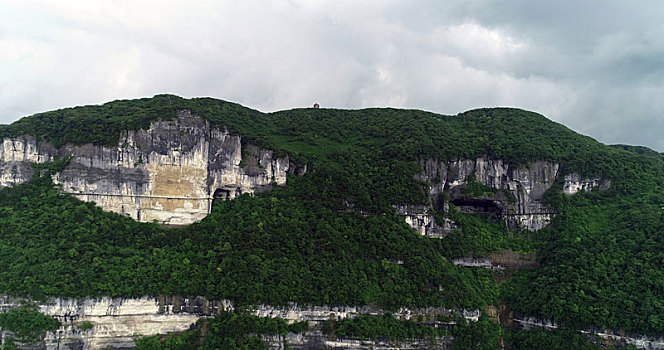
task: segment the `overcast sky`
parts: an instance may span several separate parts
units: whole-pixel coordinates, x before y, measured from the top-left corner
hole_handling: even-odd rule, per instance
[[[479,107],[510,106],[536,111],[577,131],[607,143],[641,144],[664,152],[664,1],[453,1],[381,0],[185,1],[94,0],[68,1],[0,0],[0,123],[9,123],[25,115],[59,108],[170,93],[186,97],[209,96],[239,103],[265,112],[307,106],[317,102],[323,107],[352,108],[383,106],[423,109],[448,115]]]

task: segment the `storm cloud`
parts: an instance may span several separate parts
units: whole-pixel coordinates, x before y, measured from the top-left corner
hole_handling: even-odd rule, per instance
[[[71,106],[171,93],[186,97],[209,96],[240,103],[266,112],[320,104],[324,107],[357,108],[380,106],[421,109],[451,115],[478,107],[508,106],[534,110],[577,131],[607,143],[639,144],[664,151],[664,20],[664,2],[586,1],[357,1],[298,0],[268,1],[60,1],[6,0],[0,3],[0,123],[7,123],[32,113]]]

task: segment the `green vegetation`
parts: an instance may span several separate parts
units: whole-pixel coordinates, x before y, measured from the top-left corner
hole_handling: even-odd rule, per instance
[[[460,324],[453,328],[453,334],[455,341],[453,344],[453,349],[466,350],[477,349],[486,350],[490,350],[499,348],[498,344],[499,338],[502,334],[502,330],[500,326],[493,322],[484,314],[482,314],[477,322],[468,322],[464,319],[460,319]]]
[[[26,304],[18,308],[10,310],[6,312],[0,313],[0,328],[13,332],[19,342],[25,343],[29,343],[38,341],[40,335],[47,331],[53,331],[60,327],[60,322],[50,317],[39,312],[37,306]],[[13,341],[9,343],[13,344]]]
[[[135,340],[135,350],[190,350],[203,348],[200,345],[201,341],[200,326],[200,320],[197,324],[197,329],[179,333],[171,333],[165,336],[159,335],[144,337],[139,338]],[[247,349],[265,349],[264,344],[258,339],[252,337],[252,342],[249,345],[247,339],[241,339],[242,343],[235,347],[228,349],[243,349],[243,345]],[[248,346],[251,344],[253,347]]]
[[[562,214],[556,218],[551,228],[538,232],[537,238],[541,245],[539,252],[541,263],[538,269],[518,271],[512,280],[502,286],[502,297],[516,309],[523,313],[548,318],[562,323],[570,327],[586,327],[591,324],[602,327],[654,334],[660,334],[664,329],[664,288],[662,236],[664,194],[661,187],[653,183],[651,187],[644,187],[642,193],[624,193],[617,195],[611,193],[622,189],[616,188],[604,193],[582,193],[560,200]],[[653,177],[653,182],[661,180]]]
[[[1,348],[3,350],[17,350],[18,348],[13,338],[11,337],[7,337],[9,338],[4,339],[4,342]]]
[[[504,222],[491,218],[479,215],[474,215],[462,214],[455,211],[452,204],[452,208],[448,216],[462,228],[449,235],[441,240],[441,247],[444,252],[446,257],[451,258],[474,256],[478,257],[487,256],[494,252],[504,249],[510,248],[523,253],[529,253],[535,251],[535,242],[531,239],[532,234],[528,230],[507,231]]]
[[[323,330],[325,334],[348,338],[379,340],[432,339],[448,335],[449,331],[444,328],[436,328],[411,320],[398,320],[388,313],[381,316],[367,315],[360,315],[351,319],[345,319],[337,321],[333,320],[326,321],[323,326]]]
[[[85,321],[86,322],[82,322],[79,326],[80,329],[86,331],[84,330],[89,330],[94,328],[94,326],[91,322]]]
[[[551,319],[572,328],[595,326],[610,329],[619,329],[634,333],[662,334],[664,330],[664,273],[664,229],[664,168],[661,159],[651,156],[643,157],[621,153],[611,162],[616,162],[611,187],[608,191],[582,192],[568,198],[558,192],[550,194],[549,199],[561,213],[547,229],[536,232],[540,265],[536,270],[519,270],[513,278],[502,286],[502,297],[510,306],[524,314]]]
[[[287,186],[268,193],[215,204],[212,215],[189,227],[166,230],[152,224],[140,224],[60,194],[44,171],[30,183],[0,191],[0,292],[33,297],[60,296],[135,296],[147,294],[203,295],[212,298],[229,298],[239,304],[296,302],[300,303],[374,305],[393,309],[403,306],[440,306],[478,308],[501,301],[521,314],[551,319],[572,328],[600,327],[636,333],[664,334],[664,163],[661,153],[633,146],[605,146],[534,113],[513,109],[480,109],[449,117],[420,111],[377,109],[354,110],[302,109],[265,114],[235,104],[207,98],[189,100],[161,94],[151,99],[112,102],[101,106],[78,107],[34,115],[0,128],[0,136],[35,135],[40,142],[117,144],[119,136],[129,130],[148,127],[152,120],[173,118],[179,110],[188,109],[215,125],[243,135],[243,140],[287,154],[299,164],[309,164],[306,176],[289,178]],[[499,158],[516,168],[537,160],[561,163],[559,177],[572,173],[611,180],[611,189],[563,196],[559,181],[547,195],[547,201],[559,214],[549,227],[534,234],[507,231],[498,221],[451,212],[446,214],[462,226],[462,231],[439,241],[418,236],[394,212],[394,203],[428,203],[428,187],[413,176],[422,170],[417,162],[426,159],[452,160],[484,156]],[[500,287],[490,272],[454,267],[447,258],[485,255],[506,248],[538,254],[539,268],[519,271]],[[472,180],[466,188],[468,196],[501,195]],[[539,344],[541,335],[515,335],[515,344]],[[496,334],[486,323],[469,325],[470,333]]]
[[[506,332],[505,339],[510,348],[516,350],[544,349],[559,350],[577,349],[580,350],[598,350],[603,348],[601,346],[590,343],[587,336],[575,331],[567,329],[563,329],[548,331],[537,329],[521,330],[518,331],[510,330]]]
[[[466,183],[462,187],[462,197],[473,198],[482,198],[488,196],[493,196],[500,191],[496,188],[485,185],[477,181],[475,174],[471,174],[465,179]]]
[[[398,217],[393,215],[363,217],[356,213],[339,213],[314,200],[304,201],[294,199],[292,193],[304,179],[292,179],[293,185],[254,197],[245,195],[233,201],[215,203],[212,214],[200,223],[177,229],[163,229],[156,225],[139,223],[116,214],[104,212],[92,203],[81,202],[53,188],[49,177],[43,176],[16,187],[0,189],[0,266],[0,292],[42,299],[47,296],[82,297],[87,296],[200,295],[215,299],[230,299],[239,304],[267,303],[281,305],[291,302],[342,305],[373,304],[384,307],[443,305],[478,308],[496,299],[497,284],[475,285],[473,272],[456,267],[447,261],[437,247],[438,241],[419,236]],[[449,292],[439,293],[441,287]],[[400,259],[404,264],[392,263]]]
[[[56,156],[54,160],[50,162],[40,163],[31,163],[31,165],[34,170],[34,176],[50,176],[55,174],[63,170],[70,162],[70,157],[63,158],[59,158]]]
[[[355,111],[327,109],[300,109],[266,114],[228,102],[208,98],[186,99],[169,95],[158,95],[149,99],[115,101],[99,106],[76,107],[38,114],[24,118],[10,125],[0,126],[0,136],[34,135],[57,146],[69,142],[78,144],[90,142],[116,146],[120,136],[128,130],[147,128],[151,121],[174,118],[179,110],[187,109],[209,121],[212,125],[242,134],[244,143],[254,143],[289,155],[299,163],[312,165],[319,192],[328,203],[345,208],[351,206],[372,211],[389,211],[393,203],[423,203],[427,201],[423,185],[412,178],[420,169],[415,160],[433,158],[444,160],[479,157],[485,155],[503,159],[511,165],[525,165],[528,161],[543,160],[565,163],[567,171],[610,177],[618,165],[614,156],[630,152],[604,146],[531,112],[513,109],[480,109],[453,116],[444,116],[420,111],[388,109],[367,109]]]
[[[171,350],[200,349],[204,350],[209,349],[268,349],[267,345],[261,339],[260,335],[285,335],[289,333],[302,333],[308,330],[308,325],[305,321],[288,324],[284,319],[264,318],[243,313],[223,312],[212,319],[202,319],[197,322],[196,329],[181,333],[158,336],[144,337],[136,340],[136,350],[151,350],[166,349]]]

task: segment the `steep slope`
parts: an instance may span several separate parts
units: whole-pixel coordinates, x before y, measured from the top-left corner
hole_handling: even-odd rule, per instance
[[[160,95],[153,98],[66,109],[30,116],[0,129],[4,140],[0,163],[3,185],[13,185],[0,191],[0,264],[0,292],[18,296],[49,297],[192,295],[217,300],[227,299],[239,305],[259,304],[374,305],[388,309],[431,306],[476,309],[487,315],[502,303],[522,316],[534,316],[576,329],[596,328],[655,335],[664,333],[662,239],[664,195],[664,160],[655,152],[637,148],[605,146],[534,113],[515,109],[482,109],[451,116],[409,110],[369,109],[356,111],[325,109],[299,109],[266,114],[223,101]],[[505,249],[536,254],[539,267],[503,273],[452,265],[451,258],[486,257]],[[198,223],[180,228],[165,228],[128,219],[80,202],[61,191],[143,221],[169,223]],[[489,348],[499,333],[484,328]],[[41,163],[32,179],[31,162]],[[64,160],[58,169],[46,162]],[[237,189],[256,196],[235,195]]]
[[[55,174],[53,179],[65,191],[82,200],[95,202],[106,210],[129,216],[138,221],[149,222],[156,221],[163,224],[189,224],[201,219],[210,213],[214,196],[231,199],[240,194],[266,190],[277,184],[285,184],[287,175],[296,171],[304,172],[289,162],[288,157],[279,158],[273,157],[273,152],[251,145],[242,146],[240,136],[229,135],[228,131],[210,127],[209,123],[187,111],[180,111],[176,117],[168,121],[153,121],[147,130],[127,131],[117,141],[115,147],[111,147],[89,143],[81,145],[68,144],[57,147],[48,142],[39,142],[32,136],[5,137],[0,153],[2,167],[0,171],[0,185],[9,185],[25,182],[31,178],[32,172],[29,163],[41,163],[59,159],[68,159],[68,164],[62,171]]]

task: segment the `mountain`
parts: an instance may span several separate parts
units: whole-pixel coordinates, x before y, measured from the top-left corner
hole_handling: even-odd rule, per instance
[[[244,308],[259,316],[280,315],[290,320],[309,321],[309,340],[323,343],[333,337],[403,340],[421,337],[440,340],[436,347],[470,348],[595,347],[591,344],[657,344],[657,337],[664,334],[664,161],[660,153],[637,146],[607,146],[547,119],[543,115],[509,108],[476,109],[450,117],[417,110],[304,108],[267,114],[215,98],[183,99],[172,94],[36,114],[0,128],[0,292],[6,295],[5,305],[20,305],[16,298],[26,297],[41,303],[40,311],[61,317],[71,336],[86,339],[88,348],[105,321],[87,318],[85,309],[122,310],[122,305],[139,305],[127,314],[146,312],[153,316],[217,315],[218,323],[229,324],[223,310]],[[81,325],[63,315],[77,315],[96,326],[87,334],[71,330]],[[190,335],[192,341],[211,346],[216,338]],[[405,327],[401,338],[378,330]],[[400,315],[413,321],[365,315]],[[153,328],[138,333],[150,335],[164,332]],[[557,331],[524,330],[530,328],[558,328]],[[327,320],[330,313],[340,316],[336,323]],[[446,330],[435,333],[426,327],[435,326]],[[139,347],[157,339],[138,341]]]

